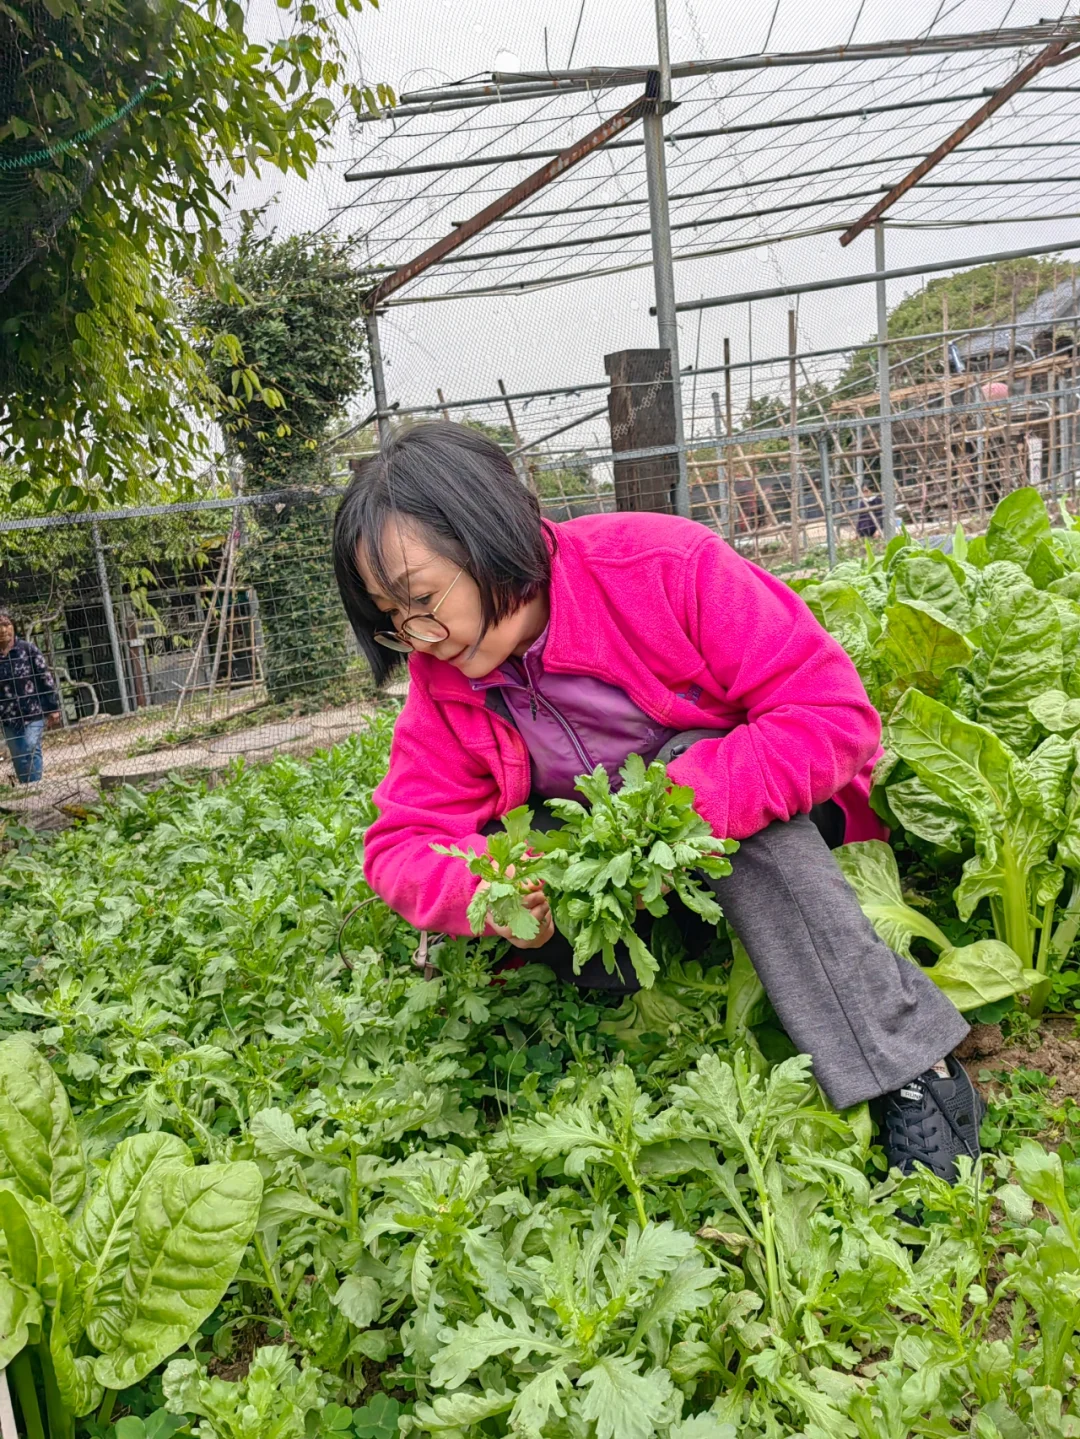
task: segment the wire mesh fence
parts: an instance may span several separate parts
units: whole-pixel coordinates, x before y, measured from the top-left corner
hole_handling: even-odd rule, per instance
[[[213,775],[233,761],[314,749],[360,726],[378,698],[340,606],[329,557],[333,509],[355,463],[375,447],[370,426],[335,444],[331,487],[243,495],[243,475],[223,467],[204,476],[202,500],[108,512],[53,515],[25,512],[0,520],[0,605],[10,610],[18,637],[39,649],[58,719],[44,735],[41,775],[20,756],[25,716],[4,712],[6,748],[0,748],[0,808],[36,815],[86,805],[102,787],[179,772]],[[977,532],[1000,497],[1023,483],[1037,487],[1051,503],[1077,501],[1080,392],[1075,273],[1054,280],[1005,326],[924,330],[888,345],[889,407],[883,421],[876,354],[861,346],[700,365],[682,377],[691,514],[759,564],[787,570],[817,565],[884,536],[882,434],[888,429],[897,518],[910,532],[947,547],[956,523]],[[609,381],[521,396],[506,393],[393,418],[397,426],[441,412],[482,429],[506,451],[552,521],[626,508],[671,509],[676,476],[669,369],[640,378],[609,358]],[[0,711],[7,678],[0,655]]]

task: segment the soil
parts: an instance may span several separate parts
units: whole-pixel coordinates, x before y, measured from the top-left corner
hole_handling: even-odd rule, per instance
[[[257,1323],[235,1330],[236,1349],[229,1358],[215,1356],[208,1362],[208,1371],[211,1376],[230,1382],[238,1382],[245,1378],[256,1350],[264,1345],[282,1342],[279,1330],[276,1338],[271,1338],[268,1328],[262,1324]]]
[[[998,1025],[977,1024],[954,1052],[963,1063],[972,1080],[984,1092],[988,1086],[979,1083],[979,1074],[986,1069],[1010,1071],[1023,1068],[1040,1070],[1056,1081],[1052,1092],[1056,1101],[1069,1096],[1080,1102],[1080,1038],[1076,1037],[1076,1016],[1047,1016],[1029,1045],[1006,1042]]]

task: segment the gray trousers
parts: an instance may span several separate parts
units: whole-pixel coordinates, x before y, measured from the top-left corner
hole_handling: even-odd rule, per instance
[[[800,815],[785,823],[777,821],[743,842],[731,859],[732,874],[711,884],[728,921],[747,951],[781,1023],[799,1052],[812,1055],[815,1077],[839,1110],[898,1088],[949,1053],[968,1032],[968,1024],[936,985],[913,963],[893,952],[876,934],[834,860],[824,838],[808,816]]]
[[[896,1089],[947,1055],[967,1033],[969,1026],[952,1004],[917,965],[896,954],[878,937],[835,862],[822,830],[837,844],[843,837],[834,824],[840,809],[831,803],[814,815],[774,822],[741,843],[729,876],[710,882],[728,922],[746,949],[780,1021],[798,1051],[812,1055],[815,1077],[838,1110]],[[638,988],[627,955],[621,967],[625,980],[607,975],[598,954],[574,977],[570,944],[559,935],[528,957],[549,964],[559,976],[583,987],[627,992]],[[706,734],[692,731],[671,741],[659,757],[667,761]],[[534,804],[537,828],[555,823]]]

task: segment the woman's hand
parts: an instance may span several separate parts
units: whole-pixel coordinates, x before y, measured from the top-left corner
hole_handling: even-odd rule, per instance
[[[523,896],[523,903],[526,909],[535,916],[540,926],[534,938],[526,940],[514,937],[508,927],[491,924],[492,931],[515,947],[521,949],[537,949],[549,942],[554,936],[554,924],[549,901],[541,880],[534,880],[529,884],[526,892]],[[514,868],[511,864],[505,871],[507,878],[513,878]],[[485,881],[478,888],[482,890],[489,887]]]

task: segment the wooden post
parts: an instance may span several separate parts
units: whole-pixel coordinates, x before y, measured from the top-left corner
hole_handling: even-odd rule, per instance
[[[791,309],[788,314],[789,366],[789,394],[791,433],[789,458],[791,505],[790,530],[790,548],[792,561],[797,563],[800,553],[800,487],[797,389],[797,332],[796,311]]]
[[[447,410],[445,407],[445,398],[441,389],[442,388],[437,388],[437,394],[440,405],[444,406],[441,412],[444,420],[448,422],[450,418]]]
[[[671,356],[667,349],[637,349],[621,351],[605,356],[605,370],[611,381],[608,404],[612,452],[657,448],[677,443],[673,388],[670,382]],[[673,513],[672,497],[679,476],[675,453],[651,459],[613,462],[616,509]]]

